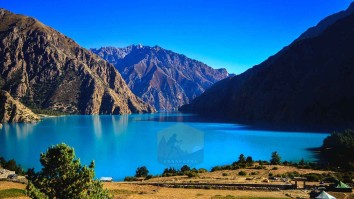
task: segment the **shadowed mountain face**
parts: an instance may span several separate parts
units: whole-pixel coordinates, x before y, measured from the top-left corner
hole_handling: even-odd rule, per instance
[[[175,53],[157,46],[153,47],[138,45],[134,45],[123,48],[106,47],[98,49],[92,49],[90,50],[109,62],[115,65],[132,91],[143,100],[159,110],[173,110],[189,102],[202,93],[214,83],[227,77],[229,73],[224,69],[220,69],[216,70],[198,61],[190,59],[183,55]]]
[[[319,35],[330,26],[339,20],[343,18],[348,16],[354,12],[354,1],[349,7],[347,10],[339,12],[329,16],[322,20],[317,24],[317,26],[309,28],[309,29],[302,34],[301,34],[299,38],[294,41],[296,41],[315,37]]]
[[[64,35],[30,17],[15,14],[0,8],[0,89],[8,91],[15,99],[19,99],[22,103],[30,107],[54,110],[68,113],[91,114],[111,114],[134,113],[151,112],[152,108],[140,100],[133,94],[125,83],[118,71],[113,66],[89,51],[82,48],[72,40]]]
[[[354,121],[354,92],[353,88],[354,82],[354,13],[350,14],[328,24],[326,29],[322,30],[323,26],[320,24],[320,30],[312,29],[317,35],[297,40],[274,56],[240,75],[220,81],[191,103],[181,108],[182,111],[206,114],[222,114],[243,123],[266,124],[301,125],[323,126],[352,125]]]

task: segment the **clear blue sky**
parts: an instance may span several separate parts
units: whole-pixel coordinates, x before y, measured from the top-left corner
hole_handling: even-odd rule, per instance
[[[110,46],[124,47],[131,44],[158,45],[201,61],[215,68],[224,67],[233,73],[239,73],[263,61],[290,43],[309,27],[315,25],[326,16],[347,8],[352,0],[173,0],[103,0],[99,1],[83,0],[0,0],[0,6],[16,13],[32,16],[72,38],[84,47],[89,48],[93,47]]]

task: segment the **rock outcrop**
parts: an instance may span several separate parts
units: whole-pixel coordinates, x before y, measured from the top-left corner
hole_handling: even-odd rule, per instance
[[[14,14],[4,9],[0,9],[0,89],[8,91],[12,96],[20,101],[28,107],[32,107],[76,114],[109,114],[142,113],[153,111],[153,108],[146,104],[132,93],[115,67],[91,52],[81,47],[71,39],[53,29],[30,17]]]
[[[124,48],[105,47],[98,49],[92,49],[90,50],[109,62],[115,65],[125,80],[132,91],[143,100],[159,110],[174,110],[187,103],[202,93],[214,83],[227,77],[228,75],[226,69],[214,69],[196,60],[190,59],[183,55],[175,53],[157,46],[153,47],[138,45],[134,45]]]
[[[40,117],[32,112],[32,111],[18,101],[12,98],[8,92],[4,91],[0,91],[0,123],[24,122],[36,122],[40,120]]]
[[[9,175],[11,175],[15,174],[15,171],[11,171],[6,169],[4,169],[0,167],[0,179],[3,180],[7,179]]]
[[[354,91],[352,85],[354,85],[354,14],[352,13],[340,18],[323,30],[314,31],[319,34],[297,40],[277,54],[260,64],[237,76],[220,81],[191,103],[181,108],[182,111],[206,114],[217,114],[226,116],[240,122],[258,124],[265,124],[313,126],[319,127],[326,126],[352,126],[354,122]]]

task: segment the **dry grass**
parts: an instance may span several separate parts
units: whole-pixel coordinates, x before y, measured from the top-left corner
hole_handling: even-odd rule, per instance
[[[135,183],[115,182],[104,183],[104,188],[107,188],[114,196],[114,198],[139,199],[144,199],[148,198],[159,199],[171,198],[176,199],[187,199],[192,198],[197,199],[212,198],[217,199],[221,198],[224,199],[239,198],[243,199],[276,198],[309,198],[309,191],[299,190],[266,191],[254,190],[226,190],[204,189],[169,188],[149,185],[144,185]],[[297,172],[301,174],[314,173],[328,173],[328,171],[319,171],[307,169],[298,169],[293,167],[281,166],[277,166],[279,170],[271,170],[274,166],[270,166],[265,169],[258,170],[256,169],[249,169],[229,170],[201,173],[199,177],[191,178],[185,176],[181,176],[158,178],[153,178],[144,182],[158,182],[167,183],[171,182],[176,183],[186,183],[190,182],[199,183],[245,183],[249,184],[254,183],[262,183],[262,179],[267,177],[270,170],[275,175],[290,172]],[[18,189],[25,190],[25,184],[16,183],[4,181],[0,181],[0,190]],[[354,199],[354,194],[328,192],[339,199]],[[260,172],[256,175],[250,176],[239,176],[238,173],[241,170],[245,171],[249,174],[252,172]],[[284,182],[274,181],[270,184],[278,184]],[[251,177],[255,179],[249,180],[245,179]]]
[[[26,187],[26,185],[24,184],[12,182],[6,181],[0,181],[0,190],[11,189],[20,189],[24,190]]]
[[[264,183],[263,180],[268,178],[268,174],[271,172],[273,175],[282,174],[289,172],[297,172],[301,174],[316,173],[322,174],[323,173],[332,173],[334,172],[305,169],[298,169],[294,167],[284,166],[277,166],[278,170],[270,170],[275,166],[266,166],[266,169],[247,169],[229,170],[225,170],[212,172],[200,173],[198,178],[189,178],[186,176],[174,176],[168,177],[152,178],[146,182],[154,182],[177,183],[190,183],[188,182],[197,183],[244,183],[246,184],[253,183],[257,184]],[[270,181],[271,184],[284,184],[284,182],[280,181]],[[240,171],[244,171],[248,174],[245,176],[241,176],[238,174]],[[255,175],[249,175],[253,172],[258,173]],[[319,184],[317,183],[306,183],[309,184]]]
[[[250,191],[228,190],[216,190],[194,189],[172,188],[159,187],[148,185],[139,185],[127,183],[116,183],[105,183],[104,187],[111,191],[114,190],[125,191],[122,194],[115,192],[114,196],[117,198],[141,199],[150,198],[158,199],[169,198],[179,199],[198,198],[202,199],[207,198],[209,199],[216,196],[230,196],[246,198],[260,198],[258,197],[267,198],[287,198],[282,191],[273,191],[275,192],[267,191]]]
[[[113,182],[111,183],[104,183],[104,187],[111,191],[114,195],[114,198],[129,199],[145,199],[149,198],[158,199],[168,198],[179,199],[189,199],[196,198],[204,199],[216,198],[214,199],[225,198],[230,199],[236,198],[245,199],[276,198],[309,198],[309,191],[299,190],[269,191],[231,190],[216,190],[194,189],[172,188],[159,187],[148,185],[141,185],[126,183]],[[339,199],[354,199],[354,193],[344,193],[328,192],[332,195]]]
[[[195,189],[173,188],[160,187],[130,183],[112,183],[105,183],[103,186],[109,190],[113,191],[115,198],[135,198],[139,199],[148,198],[214,198],[249,198],[247,199],[256,198],[309,198],[309,191],[297,190],[273,191],[245,190],[217,190]],[[227,170],[212,172],[200,173],[199,177],[189,178],[186,176],[178,176],[154,178],[144,182],[178,183],[238,183],[257,184],[264,183],[263,180],[268,177],[269,171],[275,175],[289,172],[297,172],[301,174],[316,173],[330,173],[327,171],[320,171],[308,169],[298,169],[294,167],[284,166],[277,166],[278,170],[272,170],[273,166],[267,166],[266,169],[249,169]],[[344,198],[350,199],[354,197],[352,193],[345,196],[341,193],[330,193],[339,199]],[[242,170],[247,172],[248,176],[241,176],[237,174]],[[284,182],[278,181],[271,181],[270,184],[284,184]],[[259,172],[255,175],[248,175],[252,172]],[[307,184],[319,184],[314,182],[312,183],[307,182]]]
[[[104,183],[104,188],[106,188],[114,194],[114,198],[131,199],[148,199],[146,198],[161,199],[169,198],[178,199],[208,199],[230,198],[252,199],[256,199],[265,198],[269,199],[286,198],[290,198],[289,195],[293,198],[308,198],[308,192],[301,190],[272,191],[252,191],[244,190],[246,191],[236,190],[216,190],[194,189],[172,188],[164,188],[148,185],[141,185],[126,183],[112,182],[114,183]],[[0,191],[8,190],[13,189],[25,190],[25,185],[23,184],[4,181],[0,181]],[[354,199],[354,194],[342,193],[338,193],[328,192],[339,199]],[[11,198],[17,198],[26,199],[29,197],[20,197],[16,196]]]

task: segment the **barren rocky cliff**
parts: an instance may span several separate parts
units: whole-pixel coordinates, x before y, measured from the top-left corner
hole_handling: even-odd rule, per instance
[[[200,62],[189,58],[183,55],[164,49],[158,46],[153,47],[138,45],[133,45],[125,48],[105,47],[98,49],[92,49],[90,50],[109,62],[115,65],[132,91],[143,100],[159,110],[174,110],[187,103],[189,103],[196,97],[203,93],[208,88],[216,82],[225,78],[228,76],[226,69],[214,69]]]
[[[150,112],[154,109],[145,103],[133,94],[115,67],[91,52],[81,47],[71,39],[53,29],[30,17],[14,14],[4,9],[0,9],[0,89],[8,91],[13,97],[29,107],[59,111],[67,113],[84,114],[109,114],[140,113]]]
[[[40,117],[32,112],[32,111],[18,101],[12,98],[8,92],[0,90],[0,123],[22,122],[35,122],[40,120]]]

